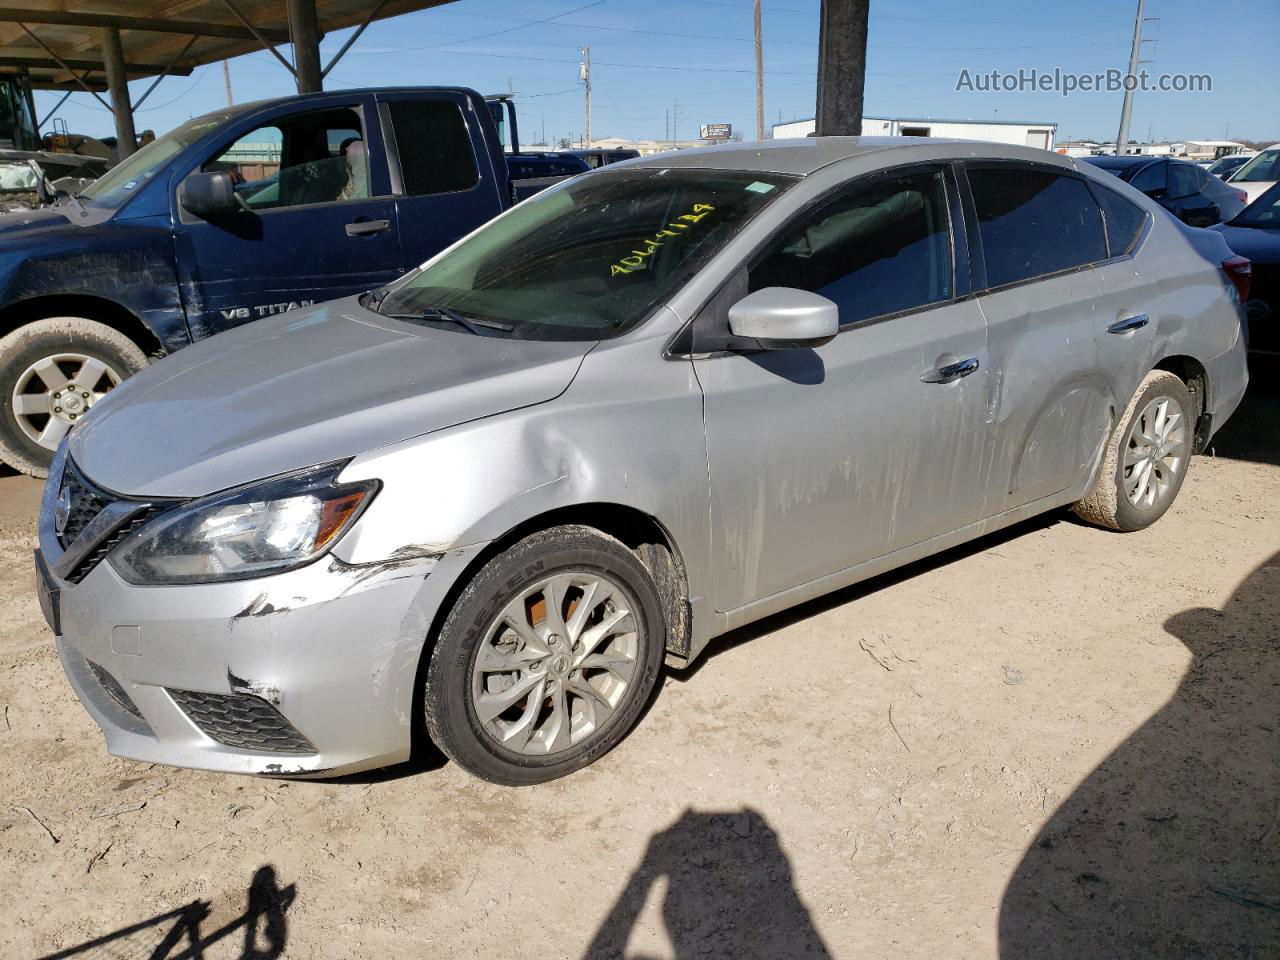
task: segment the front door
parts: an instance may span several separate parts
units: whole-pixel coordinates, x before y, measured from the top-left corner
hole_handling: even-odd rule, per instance
[[[740,292],[768,287],[797,287],[829,297],[840,307],[841,333],[823,348],[715,355],[694,363],[702,390],[709,462],[717,608],[727,611],[979,520],[984,498],[983,467],[988,436],[984,416],[988,377],[985,323],[975,302],[958,297],[947,187],[941,169],[916,169],[850,185],[820,207],[806,211],[749,267]],[[722,323],[714,308],[696,322]]]
[[[399,276],[401,257],[381,138],[376,124],[367,123],[368,103],[358,96],[349,104],[284,114],[241,133],[212,151],[199,169],[231,171],[243,209],[214,221],[204,221],[179,208],[180,223],[176,232],[177,256],[193,339],[292,308],[371,289]]]

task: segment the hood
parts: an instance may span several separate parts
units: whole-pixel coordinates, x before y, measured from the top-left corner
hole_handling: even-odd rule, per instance
[[[567,388],[594,342],[523,341],[412,324],[375,315],[350,298],[252,323],[201,342],[156,363],[109,393],[70,436],[70,455],[93,483],[130,496],[193,497],[319,463],[350,457],[387,444],[555,398]]]
[[[52,229],[59,229],[74,226],[61,207],[51,208],[14,211],[0,215],[0,240],[16,239],[31,234]]]
[[[1280,230],[1274,229],[1237,226],[1227,223],[1216,225],[1213,229],[1222,234],[1233,252],[1256,263],[1280,263]]]

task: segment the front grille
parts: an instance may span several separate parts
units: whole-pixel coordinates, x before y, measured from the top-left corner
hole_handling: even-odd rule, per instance
[[[78,583],[113,549],[130,534],[162,512],[165,508],[158,506],[154,506],[138,514],[102,541],[64,578],[72,583]]]
[[[139,720],[143,720],[142,714],[119,682],[106,670],[94,662],[86,660],[88,666],[105,693],[122,709]]]
[[[252,751],[288,754],[313,754],[317,752],[311,742],[288,722],[271,704],[259,697],[246,694],[215,694],[169,689],[170,696],[203,733],[218,742],[228,746]]]
[[[83,530],[113,499],[87,481],[68,458],[63,473],[59,499],[67,502],[67,517],[57,537],[64,549],[74,542]]]

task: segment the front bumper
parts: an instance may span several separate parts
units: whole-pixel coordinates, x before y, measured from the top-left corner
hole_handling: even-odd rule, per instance
[[[74,691],[103,731],[110,753],[133,759],[226,772],[289,775],[349,772],[403,761],[409,757],[414,679],[429,621],[419,602],[435,559],[385,568],[347,567],[327,557],[303,569],[261,580],[179,587],[139,587],[125,583],[105,561],[77,585],[59,581],[62,632],[57,648]],[[260,706],[219,725],[193,704],[209,702]],[[251,736],[274,714],[300,735],[302,740]]]
[[[49,571],[46,582],[57,595],[54,622],[60,659],[74,691],[103,732],[109,752],[131,759],[224,772],[287,776],[337,775],[408,760],[414,727],[413,704],[420,660],[430,625],[451,584],[485,545],[478,544],[439,555],[352,566],[328,555],[303,568],[255,580],[180,586],[137,586],[124,581],[106,559],[97,562],[77,584]],[[50,519],[64,453],[60,453],[51,471],[40,523],[40,547],[54,572],[63,553]]]

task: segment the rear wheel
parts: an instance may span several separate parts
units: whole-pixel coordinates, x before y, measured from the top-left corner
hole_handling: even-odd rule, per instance
[[[60,440],[97,400],[127,377],[142,369],[148,361],[144,353],[122,333],[101,323],[78,317],[54,317],[28,323],[0,339],[0,459],[19,471],[36,476],[44,476]]]
[[[1195,427],[1192,398],[1186,384],[1175,375],[1166,371],[1151,371],[1143,381],[1108,442],[1099,474],[1092,491],[1072,508],[1079,516],[1100,526],[1121,531],[1136,531],[1151,525],[1166,512],[1176,497],[1185,478],[1193,447]]]
[[[426,720],[432,739],[450,758],[476,776],[507,785],[533,784],[561,777],[593,762],[620,742],[633,725],[652,692],[660,667],[666,634],[658,592],[645,566],[623,543],[585,526],[564,526],[531,535],[490,561],[464,590],[447,617],[428,666],[424,700]]]

